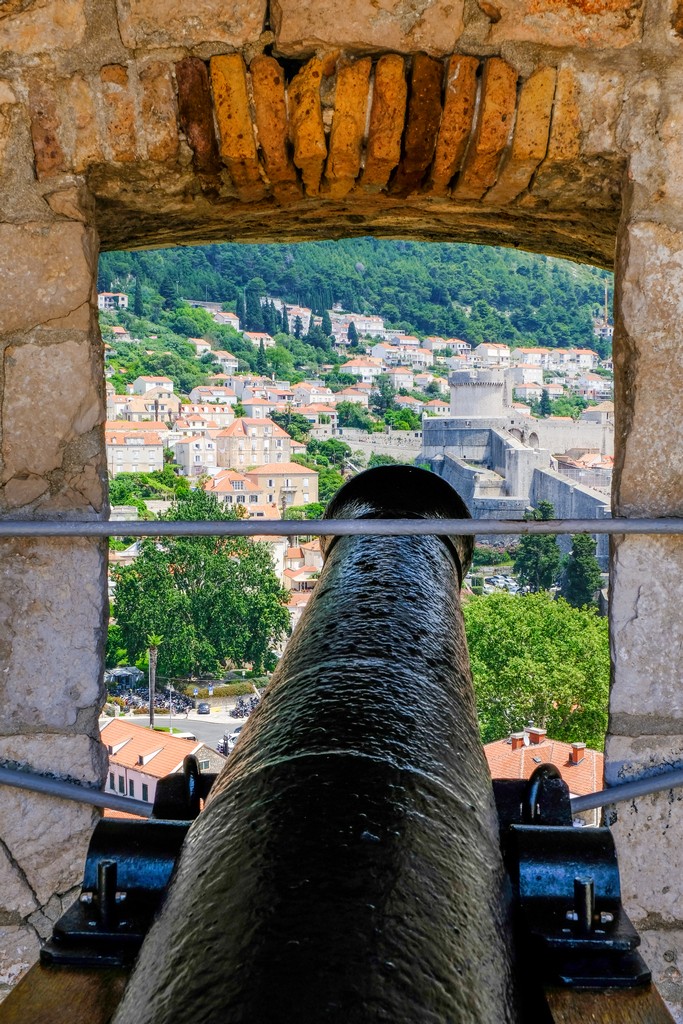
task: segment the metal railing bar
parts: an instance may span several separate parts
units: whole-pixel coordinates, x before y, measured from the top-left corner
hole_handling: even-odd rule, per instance
[[[0,767],[0,784],[96,806],[130,813],[145,817],[151,817],[152,806],[148,803],[84,787],[74,783],[38,774],[25,769]],[[661,791],[683,786],[683,768],[623,783],[591,794],[570,799],[572,813],[590,810],[614,803],[627,801]]]
[[[292,536],[299,535],[322,536],[366,535],[401,536],[424,535],[457,535],[461,536],[565,534],[585,533],[595,535],[631,534],[650,535],[683,535],[683,518],[666,518],[553,519],[548,521],[452,519],[256,520],[184,521],[80,521],[10,520],[0,521],[0,538],[25,537],[84,537],[237,536]]]
[[[662,773],[658,775],[645,777],[604,789],[595,793],[573,798],[571,802],[572,812],[576,813],[601,807],[612,803],[628,801],[646,795],[683,786],[683,768]]]
[[[152,812],[152,805],[133,799],[106,793],[70,782],[38,774],[25,769],[0,767],[0,785],[5,785],[46,795],[70,800],[98,807],[122,811],[149,818]]]

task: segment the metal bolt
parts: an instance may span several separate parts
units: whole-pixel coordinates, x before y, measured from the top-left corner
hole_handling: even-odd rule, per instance
[[[572,920],[576,920],[579,930],[585,933],[592,931],[595,911],[595,903],[594,880],[591,876],[574,878],[574,908],[576,917]]]
[[[117,862],[112,860],[100,860],[98,866],[97,903],[99,923],[102,928],[109,928],[114,927],[116,906],[117,880]]]

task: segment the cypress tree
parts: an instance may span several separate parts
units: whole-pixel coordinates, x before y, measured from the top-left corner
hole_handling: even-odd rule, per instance
[[[297,316],[294,323],[294,336],[297,340],[300,339],[303,331],[303,323],[301,317]]]
[[[520,583],[534,593],[543,590],[549,590],[557,581],[560,574],[561,562],[561,555],[555,536],[551,534],[547,535],[534,534],[521,537],[514,560],[514,568],[519,578]],[[551,503],[543,501],[530,513],[525,514],[524,519],[546,521],[554,518],[555,510]]]
[[[136,277],[134,297],[134,304],[133,311],[136,316],[141,317],[144,315],[144,308],[142,294],[142,288],[140,278]]]
[[[332,325],[331,320],[328,309],[323,309],[322,316],[322,321],[321,325],[322,333],[327,337],[332,336]]]
[[[246,310],[244,297],[244,293],[240,291],[237,298],[236,305],[236,314],[239,319],[241,330],[246,330]]]
[[[287,334],[289,334],[289,318],[286,304],[283,303],[282,312],[282,331]]]
[[[359,339],[357,330],[354,322],[352,320],[348,326],[347,335],[349,344],[355,348],[358,344]]]
[[[573,607],[580,608],[592,604],[594,595],[601,585],[601,574],[599,565],[595,557],[596,545],[592,537],[584,534],[572,535],[572,550],[566,564],[561,586],[561,594]]]
[[[540,413],[542,417],[549,417],[552,413],[552,408],[548,391],[544,388],[542,391],[542,396],[540,402]]]
[[[267,374],[268,370],[268,362],[263,341],[261,339],[256,364],[257,372],[261,375]]]

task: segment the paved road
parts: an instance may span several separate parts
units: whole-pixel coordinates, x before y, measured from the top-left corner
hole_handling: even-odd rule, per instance
[[[199,715],[191,710],[187,719],[184,714],[178,715],[173,714],[173,725],[181,730],[193,733],[198,740],[215,749],[225,732],[231,732],[240,724],[244,724],[245,719],[234,719],[224,713],[213,714],[209,716]],[[129,716],[125,720],[137,725],[148,725],[148,719],[143,716]],[[169,725],[169,716],[155,713],[155,724],[165,726]]]

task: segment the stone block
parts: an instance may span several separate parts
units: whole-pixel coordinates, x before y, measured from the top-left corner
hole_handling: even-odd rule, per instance
[[[3,482],[30,475],[41,477],[62,466],[67,444],[88,433],[104,419],[103,404],[90,340],[87,336],[82,340],[42,346],[30,344],[8,346],[4,351],[5,395],[2,410],[2,450],[4,461]]]
[[[618,412],[617,431],[623,439],[617,458],[617,475],[614,492],[615,515],[683,516],[683,393],[679,385],[683,362],[683,233],[657,223],[637,222],[624,225],[619,242],[618,265],[620,284],[616,299],[614,348],[616,401]],[[680,540],[660,541],[680,564]],[[644,553],[655,541],[639,538],[621,543],[620,551],[640,541]],[[670,571],[665,571],[667,590],[661,592],[662,608],[673,599],[669,587]],[[657,579],[648,568],[648,579]],[[663,415],[653,415],[652,410],[661,410]],[[671,580],[671,586],[678,587],[678,581]]]
[[[504,159],[495,184],[485,196],[485,203],[503,204],[511,201],[527,188],[534,172],[547,153],[552,109],[556,80],[555,68],[540,68],[523,84],[519,100],[512,144]]]
[[[683,602],[683,539],[679,537],[634,536],[618,538],[613,542],[612,583],[610,606],[611,641],[614,676],[610,704],[610,732],[628,736],[643,734],[674,734],[683,731],[683,697],[677,653],[683,644],[683,623],[680,616],[671,614],[671,609],[679,607],[679,597]]]
[[[267,7],[266,0],[235,0],[230,4],[217,0],[194,0],[189,10],[175,0],[117,0],[119,26],[123,44],[131,48],[164,46],[177,47],[191,47],[207,43],[223,44],[232,47],[240,47],[257,42],[264,26]]]
[[[29,925],[6,925],[0,926],[0,1000],[4,997],[38,959],[40,944],[39,938],[34,928]]]
[[[0,798],[4,843],[11,857],[20,867],[21,872],[40,906],[48,903],[54,895],[69,892],[82,877],[86,854],[93,828],[99,818],[99,811],[89,806],[4,786]]]
[[[261,176],[248,94],[245,63],[240,53],[212,58],[210,64],[210,77],[216,120],[218,126],[220,154],[230,173],[241,199],[251,201],[263,198],[266,192]]]
[[[365,163],[362,179],[362,186],[375,192],[386,185],[392,172],[399,162],[407,101],[407,85],[404,59],[395,54],[386,54],[379,59],[375,68]]]
[[[479,200],[495,182],[499,163],[512,131],[516,101],[517,71],[503,60],[498,58],[491,58],[485,62],[482,84],[481,106],[476,127],[466,156],[464,165],[453,193],[454,198],[464,201]]]
[[[654,984],[667,1005],[675,1024],[683,1024],[683,929],[666,929],[662,931],[640,928],[639,932],[641,939],[640,951],[652,972]]]
[[[289,86],[288,94],[290,117],[290,132],[294,147],[294,162],[301,172],[306,192],[310,195],[318,195],[322,171],[327,155],[327,146],[322,115],[320,91],[323,76],[324,66],[322,59],[314,58],[301,68]]]
[[[334,111],[325,175],[331,197],[340,198],[347,194],[353,186],[360,170],[362,149],[366,126],[368,97],[371,67],[370,57],[339,66],[337,72]]]
[[[100,71],[102,99],[105,113],[106,141],[112,161],[119,163],[127,163],[135,161],[137,156],[136,138],[137,134],[135,103],[130,87],[128,69],[117,64],[104,67]]]
[[[454,176],[460,169],[472,128],[477,96],[477,72],[479,65],[479,59],[474,57],[452,56],[449,61],[447,69],[443,109],[431,173],[431,189],[434,194],[444,194]]]
[[[201,175],[216,176],[221,168],[215,131],[207,65],[198,58],[190,57],[176,64],[176,78],[178,93],[179,122],[182,130],[193,153],[193,165],[196,172]]]
[[[23,224],[0,224],[0,276],[3,282],[4,295],[0,310],[0,333],[8,333],[42,324],[53,328],[59,320],[88,304],[91,297],[95,257],[93,236],[83,225],[48,222],[31,222]]]
[[[42,79],[37,79],[32,82],[29,92],[29,113],[31,121],[31,133],[35,157],[36,175],[40,179],[68,170],[67,164],[59,137],[60,120],[58,108],[58,93],[53,82],[49,82]]]
[[[70,112],[70,122],[73,131],[72,160],[73,171],[81,173],[91,165],[102,161],[102,149],[99,130],[96,116],[93,92],[88,82],[82,74],[73,74],[65,85],[65,101]]]
[[[12,9],[5,14],[0,9],[0,52],[22,55],[51,54],[56,51],[74,49],[82,43],[86,27],[85,0],[30,0],[20,6],[20,10]]]
[[[442,61],[418,53],[413,60],[406,124],[404,136],[402,157],[391,187],[392,194],[406,195],[420,186],[433,157],[442,113],[441,97],[444,69]]]
[[[19,924],[38,908],[38,902],[25,877],[20,866],[9,853],[3,839],[0,838],[0,900],[0,914],[5,920],[10,919],[12,923]]]
[[[642,29],[642,2],[631,0],[521,0],[489,0],[485,9],[494,20],[489,33],[489,41],[494,45],[511,41],[525,41],[557,47],[620,48],[639,41]]]
[[[0,697],[3,709],[3,732],[37,734],[47,731],[95,732],[98,715],[104,699],[102,680],[106,601],[106,552],[102,543],[89,540],[27,539],[18,538],[0,543],[0,620],[3,624],[0,640]],[[79,771],[82,757],[79,753],[75,764]],[[64,752],[58,745],[54,756]]]
[[[273,57],[259,55],[250,62],[250,73],[258,141],[266,173],[276,198],[280,202],[289,202],[300,198],[301,192],[296,170],[290,155],[288,146],[289,134],[284,70]]]
[[[176,157],[178,150],[177,110],[175,92],[172,79],[172,65],[159,61],[152,61],[138,69],[141,89],[141,114],[148,159],[161,162],[172,160]]]
[[[275,31],[277,51],[289,56],[307,54],[322,49],[339,48],[366,53],[376,49],[410,53],[421,51],[436,55],[451,53],[463,30],[463,1],[459,0],[383,0],[370,4],[362,0],[352,0],[340,8],[330,4],[328,0],[310,0],[306,4],[296,0],[272,0],[271,17]]]

